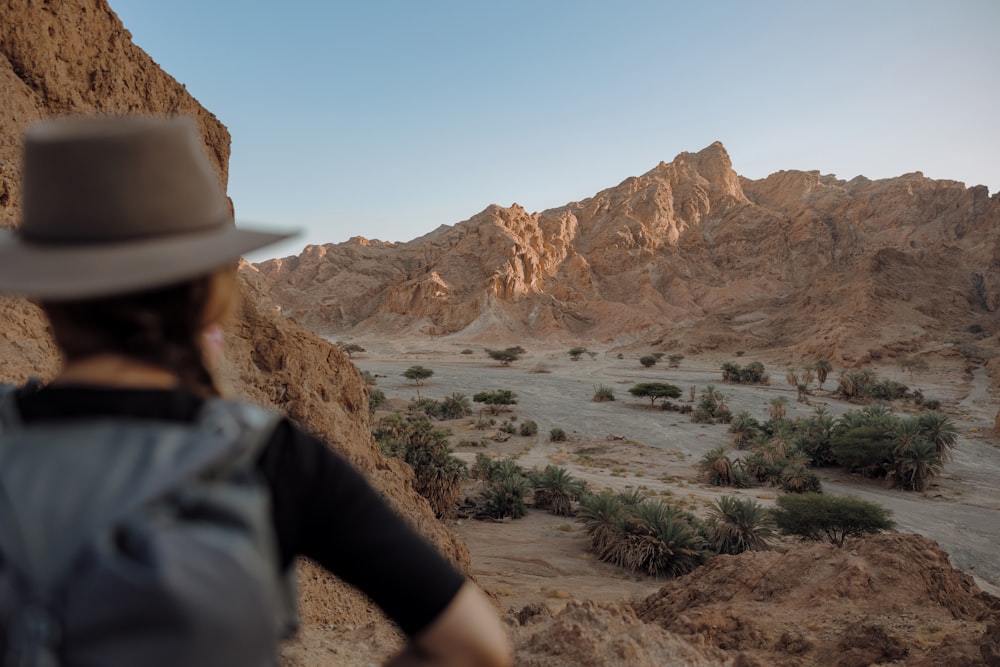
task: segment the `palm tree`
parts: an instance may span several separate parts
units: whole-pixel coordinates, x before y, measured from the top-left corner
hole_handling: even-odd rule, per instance
[[[569,516],[573,514],[572,501],[578,500],[585,491],[585,482],[574,478],[564,469],[553,465],[549,465],[540,473],[536,472],[532,474],[530,478],[535,487],[534,496],[535,508],[548,510],[553,514],[560,516]]]
[[[740,449],[745,449],[758,429],[759,425],[756,419],[752,417],[748,411],[742,411],[734,416],[730,422],[729,431],[732,437],[732,443],[735,448]]]
[[[783,396],[779,396],[770,400],[770,407],[769,412],[771,419],[777,421],[785,418],[786,414],[786,406],[788,402],[787,398]]]
[[[750,550],[766,550],[768,546],[767,540],[774,536],[775,527],[768,511],[753,499],[742,499],[723,495],[709,509],[709,517],[706,528],[706,534],[710,546],[718,554],[737,554]]]
[[[815,362],[814,366],[819,384],[819,388],[822,389],[822,386],[826,380],[829,373],[832,369],[832,366],[828,360],[820,358]]]
[[[919,415],[918,420],[923,435],[934,444],[943,462],[951,460],[951,452],[957,445],[958,432],[953,422],[941,412],[931,411]]]
[[[807,387],[814,380],[815,366],[806,366],[803,370],[801,377],[802,383]]]
[[[620,532],[620,522],[625,512],[625,507],[618,496],[608,491],[602,493],[586,495],[581,500],[578,512],[578,518],[583,521],[585,530],[590,537],[592,547],[599,556],[603,554],[611,543],[617,539]]]
[[[898,420],[891,430],[891,433],[894,440],[894,452],[896,456],[900,456],[904,454],[919,440],[925,439],[921,431],[921,427],[918,419],[914,417]]]
[[[800,382],[798,375],[793,367],[786,370],[786,381],[791,387],[796,387]]]
[[[899,479],[899,484],[905,489],[920,491],[924,491],[931,478],[940,473],[943,467],[942,460],[933,442],[923,439],[918,439],[905,451],[901,455],[897,462]]]
[[[727,486],[732,484],[735,479],[735,474],[733,463],[726,455],[726,451],[724,446],[719,446],[706,453],[700,462],[699,466],[712,485],[721,486]]]

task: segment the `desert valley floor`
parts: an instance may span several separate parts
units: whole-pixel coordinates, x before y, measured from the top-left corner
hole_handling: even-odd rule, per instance
[[[704,354],[683,359],[679,368],[667,368],[666,362],[644,369],[633,354],[600,353],[571,362],[565,350],[532,351],[509,367],[500,367],[476,347],[473,354],[460,354],[468,345],[365,343],[368,350],[352,359],[359,369],[373,373],[392,406],[401,407],[417,395],[439,399],[455,391],[468,395],[492,389],[514,389],[519,400],[513,411],[500,414],[497,423],[510,416],[537,421],[540,433],[533,437],[512,436],[502,443],[490,439],[499,429],[475,430],[474,417],[438,423],[453,432],[452,443],[457,456],[471,463],[478,452],[515,458],[524,469],[556,463],[596,489],[636,487],[649,495],[681,500],[697,514],[721,494],[741,494],[771,504],[777,491],[766,486],[734,491],[698,482],[696,464],[709,449],[730,442],[725,425],[696,425],[687,415],[650,408],[647,400],[631,397],[626,390],[639,381],[664,381],[681,387],[686,402],[691,385],[700,391],[710,383],[721,389],[733,414],[743,410],[764,421],[772,397],[786,396],[789,417],[805,416],[821,404],[835,416],[862,407],[838,399],[812,385],[808,404],[796,402],[796,391],[784,382],[784,366],[761,358],[771,376],[771,386],[722,385],[719,365],[728,358]],[[961,436],[953,459],[924,493],[904,492],[832,469],[820,469],[824,492],[855,495],[890,508],[900,531],[919,533],[939,543],[957,567],[973,575],[983,591],[1000,594],[1000,564],[995,555],[1000,542],[1000,441],[991,435],[995,405],[990,399],[988,378],[982,369],[969,374],[954,364],[942,362],[912,377],[892,365],[876,369],[879,375],[896,379],[942,402],[942,409],[954,420]],[[580,523],[540,512],[530,512],[527,518],[499,523],[459,520],[454,527],[472,552],[474,572],[482,585],[497,594],[506,609],[538,602],[555,608],[574,598],[613,602],[656,592],[663,581],[634,575],[593,559]],[[434,375],[418,388],[400,375],[412,364],[434,369]],[[612,387],[617,400],[599,403],[590,400],[599,384]],[[569,436],[566,442],[548,442],[551,427],[562,427]],[[836,386],[836,369],[823,386],[828,391]],[[749,353],[740,363],[756,360]]]

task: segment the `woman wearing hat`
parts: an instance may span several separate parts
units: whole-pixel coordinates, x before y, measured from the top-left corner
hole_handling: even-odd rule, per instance
[[[298,555],[310,557],[372,598],[411,639],[391,664],[504,665],[512,661],[502,625],[487,598],[397,517],[354,469],[322,443],[285,420],[260,419],[260,412],[219,400],[204,336],[224,323],[236,296],[235,260],[290,235],[237,229],[192,122],[179,119],[72,118],[42,123],[29,130],[25,140],[23,219],[20,229],[0,235],[0,291],[32,297],[45,310],[65,365],[47,387],[10,393],[0,419],[0,650],[7,664],[269,665],[275,661],[281,582]],[[242,451],[254,451],[250,466],[267,500],[266,529],[253,530],[252,484],[234,474]],[[129,481],[155,469],[154,477],[176,476],[180,481],[154,480],[131,501]],[[167,451],[206,460],[190,466],[191,482],[184,481],[180,463],[163,464]],[[254,544],[274,566],[258,570],[235,542]],[[80,528],[80,517],[105,516],[93,530]],[[39,459],[38,450],[55,442],[61,453]],[[208,461],[209,442],[221,442],[219,460]],[[63,545],[73,531],[81,533],[72,553]],[[235,448],[227,440],[261,440]],[[203,452],[184,453],[193,441]]]

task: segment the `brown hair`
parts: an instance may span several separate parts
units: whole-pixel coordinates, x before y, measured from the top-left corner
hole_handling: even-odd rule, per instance
[[[79,301],[40,303],[49,318],[55,342],[68,362],[108,353],[121,355],[176,373],[182,388],[201,396],[218,396],[220,392],[214,377],[205,364],[200,338],[205,327],[213,323],[222,323],[231,313],[235,301],[236,283],[234,267],[228,268],[182,283],[131,294]]]

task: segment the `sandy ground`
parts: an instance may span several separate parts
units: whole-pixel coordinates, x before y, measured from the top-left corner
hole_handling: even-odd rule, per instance
[[[540,425],[538,437],[514,436],[503,442],[492,441],[497,429],[475,430],[472,419],[441,422],[440,426],[452,429],[456,455],[471,462],[478,452],[515,457],[525,469],[555,463],[588,482],[592,489],[636,487],[651,496],[671,497],[698,513],[722,493],[748,495],[768,504],[777,496],[774,488],[760,487],[739,491],[708,486],[696,481],[695,466],[705,451],[729,441],[726,425],[697,425],[687,415],[650,409],[648,400],[633,399],[626,390],[639,381],[664,381],[681,387],[686,402],[689,388],[716,384],[734,413],[747,409],[760,420],[766,419],[770,399],[785,395],[789,417],[808,415],[820,404],[836,416],[859,407],[815,391],[808,405],[796,402],[796,392],[784,382],[784,368],[764,361],[772,378],[772,386],[723,385],[719,367],[724,358],[687,357],[676,370],[661,364],[645,370],[634,357],[622,359],[607,353],[572,362],[564,351],[532,352],[507,368],[488,360],[477,347],[475,355],[461,355],[461,347],[433,349],[425,342],[420,349],[366,344],[370,352],[355,356],[354,364],[377,375],[377,386],[400,405],[418,395],[439,399],[455,391],[469,395],[489,389],[514,389],[520,401],[514,410],[496,418],[532,419]],[[925,493],[901,492],[837,471],[821,471],[825,492],[868,498],[892,510],[900,530],[920,533],[938,542],[950,556],[954,565],[974,575],[983,589],[1000,595],[1000,493],[1000,441],[990,435],[998,399],[989,395],[987,375],[981,370],[968,377],[957,368],[937,367],[912,378],[888,366],[876,372],[922,390],[927,398],[937,398],[959,428],[960,440],[953,460]],[[471,549],[475,574],[482,584],[500,597],[503,606],[515,609],[538,601],[556,609],[570,599],[613,601],[648,595],[663,583],[649,577],[634,576],[592,558],[580,523],[533,510],[525,519],[500,522],[458,521],[454,527]],[[434,369],[435,375],[418,388],[399,375],[415,363]],[[617,401],[601,403],[591,401],[596,386],[613,387]],[[570,435],[567,442],[548,443],[548,430],[560,426]],[[827,390],[835,387],[836,371],[824,385]],[[540,364],[549,372],[537,373]]]

